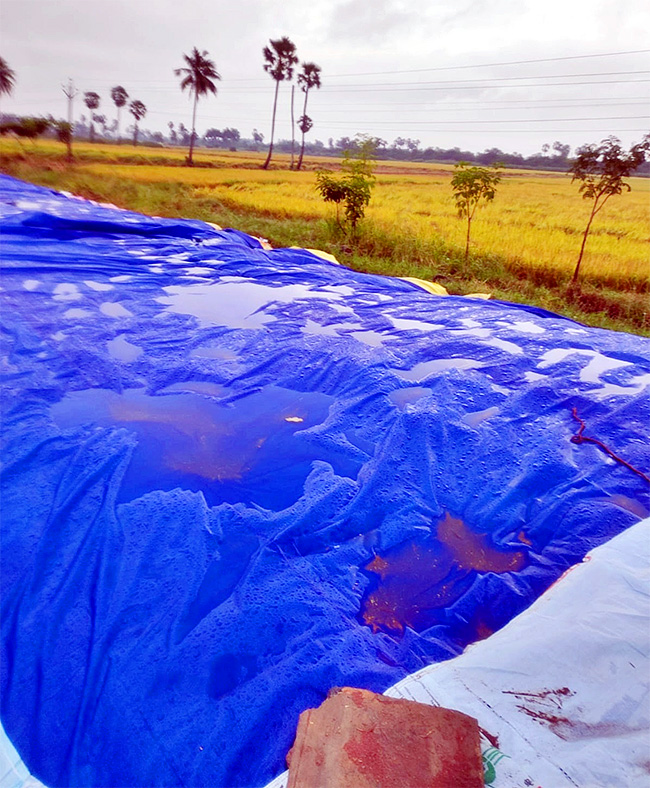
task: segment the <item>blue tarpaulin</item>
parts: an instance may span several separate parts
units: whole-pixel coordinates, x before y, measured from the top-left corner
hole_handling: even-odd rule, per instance
[[[300,249],[265,250],[255,238],[195,221],[149,218],[1,177],[3,398],[1,722],[31,772],[51,786],[261,786],[282,770],[300,711],[318,704],[332,686],[351,685],[381,691],[417,668],[457,655],[468,644],[502,627],[588,551],[648,515],[650,451],[650,340],[588,327],[532,307],[427,293],[408,281],[353,272]],[[590,435],[605,445],[570,442],[578,427],[573,408]]]

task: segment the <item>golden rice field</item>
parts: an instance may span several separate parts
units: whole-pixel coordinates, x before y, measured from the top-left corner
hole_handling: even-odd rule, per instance
[[[144,184],[182,184],[195,190],[196,196],[209,196],[227,207],[272,217],[326,218],[334,215],[334,206],[323,203],[315,188],[315,167],[336,167],[336,159],[307,157],[305,172],[288,171],[288,157],[280,155],[273,162],[278,169],[260,170],[263,153],[199,150],[194,168],[182,167],[186,151],[178,148],[153,149],[144,147],[79,144],[74,148],[78,161],[74,169],[98,176],[109,175]],[[493,203],[480,209],[472,225],[472,252],[503,257],[532,269],[544,269],[567,273],[573,269],[590,209],[567,174],[506,170]],[[456,215],[450,184],[452,165],[394,162],[379,162],[376,187],[366,216],[377,230],[425,242],[437,236],[447,244],[464,248],[466,225]],[[605,280],[627,290],[631,283],[650,280],[650,178],[630,178],[632,192],[612,197],[593,224],[582,266],[583,277],[589,281]],[[59,143],[38,141],[39,153],[61,156]],[[0,152],[16,150],[16,141],[1,141]],[[30,142],[22,146],[29,152]]]

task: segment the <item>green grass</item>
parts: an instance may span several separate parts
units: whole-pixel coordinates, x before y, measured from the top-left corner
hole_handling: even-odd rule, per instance
[[[275,206],[267,202],[262,209],[241,202],[229,188],[208,188],[185,177],[186,170],[177,170],[183,177],[165,181],[132,178],[121,172],[122,167],[101,167],[101,172],[94,171],[96,162],[107,164],[107,158],[123,165],[128,157],[141,155],[120,146],[88,147],[85,162],[66,165],[57,149],[40,145],[32,149],[29,144],[20,149],[3,149],[0,159],[0,169],[18,178],[152,215],[201,219],[267,238],[273,246],[295,246],[321,249],[335,255],[341,263],[355,270],[385,275],[408,276],[437,281],[454,294],[489,292],[495,298],[539,306],[591,325],[650,336],[650,301],[647,287],[637,281],[628,288],[606,282],[584,283],[580,292],[568,298],[566,293],[569,271],[546,266],[531,266],[512,257],[476,251],[465,264],[463,250],[436,233],[426,234],[400,231],[399,223],[389,224],[367,218],[360,227],[358,237],[352,240],[342,234],[332,221],[309,211],[290,215],[279,200]],[[167,151],[144,150],[140,165],[143,172],[162,164],[156,157],[169,158]],[[221,152],[207,155],[221,167],[234,167],[233,159]],[[252,167],[258,164],[242,161],[256,154],[241,154],[242,166]],[[181,152],[174,150],[172,159],[182,164]],[[282,179],[287,181],[301,173],[282,173]]]

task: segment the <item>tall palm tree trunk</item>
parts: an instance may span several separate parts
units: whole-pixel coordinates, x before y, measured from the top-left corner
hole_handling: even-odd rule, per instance
[[[118,106],[117,111],[117,143],[119,144],[121,143],[120,132],[121,110],[121,107]]]
[[[193,164],[193,154],[195,135],[195,125],[196,113],[198,98],[198,94],[195,88],[195,96],[193,110],[193,114],[192,127],[189,150],[188,163],[191,167]]]
[[[298,162],[296,169],[299,170],[301,169],[304,154],[305,140],[305,132],[302,130],[301,149]],[[303,118],[306,117],[306,112],[308,93],[309,89],[308,86],[305,90],[305,97],[303,109]]]
[[[267,169],[271,160],[273,149],[274,132],[276,115],[277,101],[279,85],[279,80],[276,80],[276,84],[274,100],[272,119],[272,124],[270,144],[268,153],[267,158],[263,166],[263,169]]]

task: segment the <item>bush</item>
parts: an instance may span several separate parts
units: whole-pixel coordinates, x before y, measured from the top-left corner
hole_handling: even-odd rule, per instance
[[[343,203],[345,207],[345,217],[353,233],[356,229],[357,224],[365,216],[365,209],[371,200],[371,191],[374,186],[375,180],[373,173],[375,162],[373,158],[376,143],[374,139],[358,136],[354,149],[345,150],[341,168],[345,175],[336,178],[329,170],[320,170],[316,172],[317,188],[325,202],[334,202],[337,206],[337,221],[339,221],[338,207]]]

